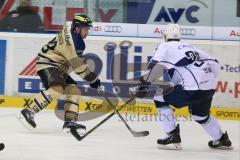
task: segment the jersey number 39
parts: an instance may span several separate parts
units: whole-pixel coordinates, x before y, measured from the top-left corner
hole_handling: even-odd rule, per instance
[[[192,51],[188,51],[186,52],[185,53],[186,57],[193,62],[195,63],[193,64],[197,67],[201,67],[204,63],[205,62],[200,62],[197,60],[201,59],[199,58],[199,54],[196,52]],[[194,62],[197,61],[198,61],[199,62]]]

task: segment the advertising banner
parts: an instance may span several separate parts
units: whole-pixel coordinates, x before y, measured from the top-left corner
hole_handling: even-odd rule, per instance
[[[44,24],[45,31],[54,31],[61,30],[67,21],[72,21],[74,15],[79,14],[86,14],[91,17],[94,21],[105,22],[123,22],[124,14],[124,7],[123,0],[103,0],[99,1],[98,5],[96,6],[97,1],[77,0],[32,0],[32,7],[40,16]],[[0,11],[0,20],[5,17],[7,13],[15,9],[19,6],[18,0],[6,0],[2,7]]]
[[[139,69],[147,67],[142,63],[146,64],[153,54],[153,51],[157,44],[163,41],[159,39],[139,38],[128,38],[127,41],[125,37],[105,37],[91,36],[86,41],[86,49],[84,54],[90,63],[94,63],[96,67],[94,71],[99,74],[99,76],[105,89],[115,94],[122,98],[127,97],[132,94],[129,90],[129,79],[137,80],[142,74]],[[18,36],[6,38],[12,43],[9,44],[10,49],[7,55],[6,82],[6,94],[10,96],[16,95],[21,96],[32,96],[44,88],[39,78],[36,74],[35,66],[37,53],[45,43],[49,41],[54,35],[44,35],[36,34],[22,35]],[[230,42],[196,41],[187,40],[185,41],[207,52],[218,59],[222,67],[218,78],[218,82],[212,106],[230,108],[236,108],[240,107],[239,101],[240,93],[239,65],[240,59],[240,42]],[[71,76],[81,85],[88,85],[72,72]],[[138,99],[139,102],[146,103],[152,103],[151,97],[150,99]],[[86,96],[95,96],[95,93],[84,92],[82,94]],[[117,80],[113,79],[113,75],[119,78]]]
[[[181,34],[182,38],[187,39],[211,39],[212,37],[212,27],[193,26],[181,26]],[[162,38],[162,32],[163,32],[166,25],[159,25],[142,24],[138,25],[138,36],[141,37],[147,37]]]
[[[213,27],[213,39],[224,40],[229,40],[240,41],[240,27]]]
[[[5,82],[5,71],[6,55],[6,42],[7,44],[6,40],[0,40],[0,95],[3,94],[4,94]]]
[[[91,30],[90,35],[99,36],[125,36],[134,37],[138,36],[138,26],[136,24],[120,23],[104,23],[96,22],[94,23],[93,24],[93,28]]]
[[[212,1],[200,0],[202,1],[188,0],[180,0],[182,1],[176,0],[167,1],[159,0],[150,0],[144,1],[128,0],[128,17],[127,22],[130,23],[134,23],[147,24],[145,23],[153,24],[157,24],[178,23],[184,25],[210,26],[211,26],[212,22]]]
[[[178,23],[185,26],[215,26],[219,27],[223,26],[232,27],[239,27],[240,23],[239,10],[239,1],[237,0],[186,0],[173,0],[169,1],[165,0],[90,0],[39,0],[32,0],[32,7],[40,16],[46,31],[52,31],[61,30],[66,21],[72,21],[75,14],[86,14],[96,22],[119,23],[151,24],[156,24],[165,25],[168,23]],[[0,20],[6,16],[8,12],[16,9],[19,5],[19,0],[7,0],[2,5],[0,12]]]
[[[140,24],[118,23],[110,23],[94,22],[89,34],[95,36],[104,36],[125,37],[129,37],[150,38],[162,38],[162,34],[165,29],[166,25],[154,24]],[[238,27],[223,27],[201,26],[187,26],[183,25],[182,27],[180,24],[181,30],[181,36],[183,39],[204,40],[219,40],[240,41],[240,28]],[[70,20],[67,24],[67,25],[71,25],[71,21]]]
[[[158,111],[154,104],[152,103],[147,104],[145,103],[137,103],[136,105],[132,106],[127,106],[119,112],[123,115],[130,115],[139,118],[138,116],[153,116],[152,118],[159,115],[157,115]],[[26,97],[0,96],[0,109],[1,107],[8,108],[23,108],[28,107],[29,103],[34,98]],[[212,107],[211,110],[211,115],[218,119],[227,120],[240,120],[240,112],[238,108],[226,108]],[[107,105],[100,107],[98,106],[102,104],[102,101],[97,100],[81,99],[79,105],[79,109],[82,113],[87,112],[97,112],[95,111],[108,113],[111,109]],[[173,107],[174,114],[177,119],[180,118],[184,118],[183,120],[191,117],[190,116],[187,106],[183,108],[179,109],[174,109]],[[61,105],[65,102],[63,100],[59,100],[57,101],[53,101],[50,105],[45,108],[51,110],[57,110],[55,109],[61,110],[63,109],[63,105]],[[122,106],[122,103],[118,104]]]

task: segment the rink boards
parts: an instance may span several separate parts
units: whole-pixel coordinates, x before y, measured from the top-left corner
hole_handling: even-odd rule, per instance
[[[87,55],[98,67],[95,67],[95,72],[99,74],[99,78],[101,79],[102,85],[106,90],[111,92],[116,91],[116,88],[120,88],[124,91],[116,94],[122,98],[130,97],[126,94],[129,93],[125,88],[129,88],[127,80],[133,78],[137,80],[140,74],[137,72],[141,64],[145,63],[150,59],[157,44],[161,43],[163,39],[151,38],[115,37],[91,36],[86,39],[86,49],[83,55]],[[1,39],[5,41],[6,53],[6,61],[4,78],[0,76],[0,79],[5,80],[2,86],[5,97],[0,97],[0,106],[21,108],[25,106],[27,98],[18,98],[21,97],[32,97],[44,89],[43,85],[37,75],[35,68],[37,54],[43,45],[55,36],[54,34],[50,34],[0,33]],[[217,58],[220,62],[221,68],[217,83],[216,92],[213,99],[212,106],[213,106],[212,113],[219,119],[239,119],[240,115],[239,111],[240,105],[240,83],[239,79],[240,69],[240,41],[222,41],[200,40],[183,40],[207,52],[211,55]],[[139,99],[137,105],[133,107],[128,107],[124,112],[135,114],[154,114],[156,112],[151,99]],[[91,98],[97,96],[94,94],[89,94],[84,92],[82,95],[90,97],[90,101],[82,100],[80,109],[81,111],[88,110],[95,107],[97,102]],[[115,83],[114,79],[110,76],[113,69],[115,73],[120,73],[120,82]],[[71,75],[78,83],[84,83],[81,79],[72,73]],[[175,111],[186,116],[188,112],[187,109],[177,110]],[[54,109],[56,105],[55,101],[55,105],[51,105],[48,109]],[[118,55],[122,60],[117,60]],[[126,50],[125,45],[129,45]],[[114,61],[109,61],[114,58]]]
[[[154,104],[152,103],[141,103],[137,102],[134,106],[126,106],[121,112],[122,114],[141,115],[156,115],[157,111]],[[228,120],[240,120],[240,109],[238,108],[226,108],[228,107],[222,108],[212,106],[211,110],[211,114],[215,116],[217,119]],[[79,110],[82,112],[109,112],[110,110],[108,105],[103,103],[103,101],[95,100],[81,100],[80,102],[80,106]],[[27,107],[29,102],[32,98],[24,97],[12,97],[0,96],[0,107],[15,108],[22,108]],[[189,113],[187,107],[185,107],[181,109],[174,109],[174,111],[176,118],[184,119],[188,119],[189,117]],[[60,101],[55,101],[49,105],[46,109],[51,110],[63,110],[63,105],[62,100],[58,100]],[[119,106],[123,104],[124,103],[119,103]]]

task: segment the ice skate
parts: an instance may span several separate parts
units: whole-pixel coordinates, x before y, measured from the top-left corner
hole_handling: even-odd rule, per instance
[[[225,132],[219,140],[215,140],[209,141],[208,146],[213,149],[220,149],[231,150],[234,148],[231,146],[231,142],[228,136],[227,132]]]
[[[22,110],[19,114],[20,115],[17,115],[18,120],[26,127],[29,129],[31,129],[36,128],[36,124],[34,118],[35,113],[28,108],[26,108]]]
[[[64,121],[63,130],[64,133],[69,133],[70,131],[70,129],[72,129],[76,130],[80,133],[82,134],[83,133],[86,131],[86,126],[79,124],[75,123],[77,122],[71,121],[66,121],[65,123]]]
[[[163,149],[178,150],[182,149],[181,145],[181,141],[180,132],[179,125],[177,125],[175,129],[173,131],[169,132],[167,137],[162,139],[158,139],[157,142],[159,146],[159,148]]]

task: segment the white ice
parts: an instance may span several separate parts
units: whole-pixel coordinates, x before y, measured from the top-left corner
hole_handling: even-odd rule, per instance
[[[127,121],[135,130],[150,130],[150,135],[143,138],[135,138],[131,136],[128,131],[116,115],[104,124],[93,133],[80,142],[76,141],[70,134],[64,134],[61,129],[63,122],[58,119],[52,111],[45,111],[36,116],[36,120],[38,124],[38,129],[35,131],[30,131],[24,128],[17,120],[15,116],[19,109],[6,109],[2,108],[0,111],[0,142],[4,142],[6,147],[5,150],[0,152],[0,160],[133,160],[166,160],[235,160],[240,160],[240,121],[219,121],[223,129],[228,131],[229,136],[233,143],[234,150],[230,151],[218,150],[213,150],[207,147],[207,143],[210,138],[201,127],[201,126],[194,122],[190,121],[179,121],[180,125],[183,150],[178,151],[162,150],[157,148],[156,140],[164,135],[161,129],[159,122]],[[96,124],[101,119],[99,118],[94,120],[83,123],[89,128]]]

